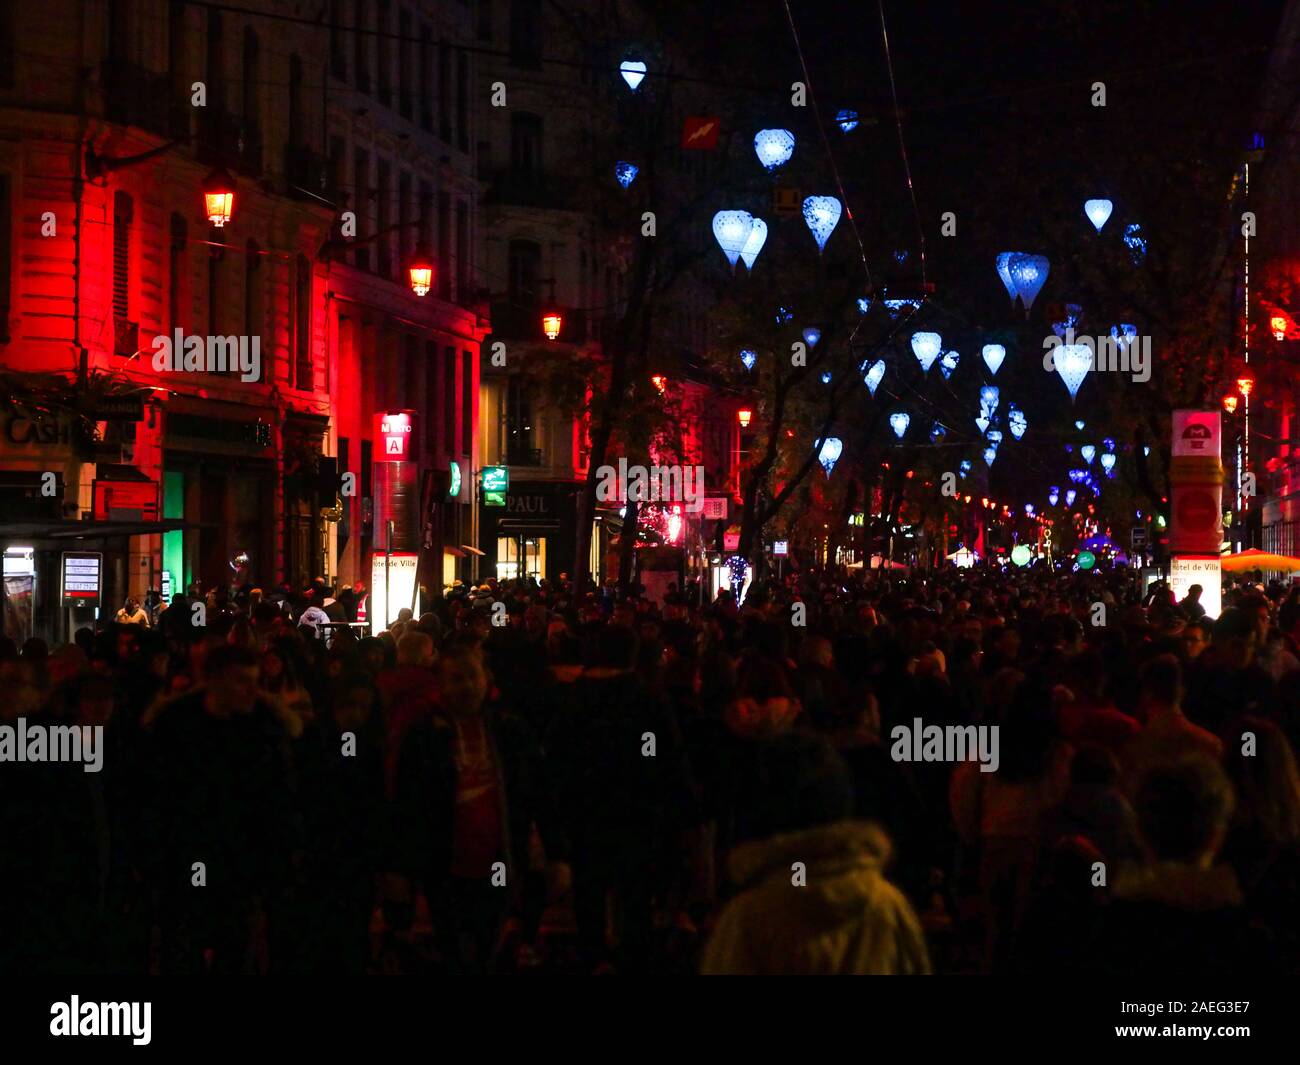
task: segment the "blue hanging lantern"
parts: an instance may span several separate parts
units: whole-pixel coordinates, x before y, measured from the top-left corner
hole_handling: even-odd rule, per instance
[[[1084,205],[1084,211],[1089,220],[1094,225],[1096,232],[1100,232],[1113,212],[1113,203],[1108,199],[1088,199]]]
[[[1103,446],[1106,451],[1112,452],[1116,450],[1116,445],[1114,439],[1108,437],[1103,439]]]
[[[1096,453],[1096,447],[1090,444],[1087,444],[1080,447],[1080,455],[1084,458],[1086,463],[1091,464]]]
[[[1004,346],[1000,344],[987,344],[982,347],[982,357],[991,374],[996,375],[1005,358],[1006,354]]]
[[[935,421],[930,432],[930,437],[931,441],[937,443],[946,437],[947,429],[942,423]]]
[[[1141,225],[1137,223],[1131,223],[1125,228],[1123,240],[1130,253],[1131,260],[1134,265],[1140,265],[1147,255],[1148,245],[1147,239],[1142,234]]]
[[[753,216],[747,211],[730,210],[717,212],[714,217],[712,226],[714,235],[733,269],[749,237],[753,227]]]
[[[1075,427],[1078,431],[1082,431],[1085,427],[1085,422],[1082,420],[1076,420],[1074,423]]]
[[[905,298],[893,299],[887,298],[882,301],[891,317],[891,319],[896,318],[903,309],[909,309],[913,311],[920,309],[922,300],[918,298]]]
[[[1077,468],[1069,470],[1068,474],[1070,481],[1075,484],[1081,484],[1087,482],[1088,474],[1085,469]]]
[[[1013,405],[1009,408],[1008,417],[1008,427],[1013,436],[1016,440],[1020,440],[1027,430],[1027,419],[1023,411]]]
[[[1107,477],[1113,478],[1117,457],[1114,453],[1106,452],[1100,456],[1100,463]]]
[[[754,262],[764,245],[768,234],[768,228],[764,220],[754,217],[752,221],[752,227],[749,235],[739,254],[747,269],[752,270]]]
[[[837,112],[836,120],[842,131],[847,134],[857,128],[859,121],[859,116],[857,111],[847,109],[843,109]]]
[[[997,429],[989,429],[985,435],[986,440],[996,449],[1000,444],[1004,438],[1003,433]]]
[[[740,353],[740,359],[746,370],[751,371],[756,363],[757,357],[757,353],[751,349],[743,349]]]
[[[831,437],[821,442],[818,460],[825,470],[828,479],[842,452],[842,442],[839,438]]]
[[[804,340],[810,348],[815,347],[821,338],[821,331],[816,327],[806,327],[802,332],[802,335]]]
[[[872,304],[872,297],[859,297],[857,300],[857,304],[860,314],[864,315],[868,313]]]
[[[992,447],[989,447],[983,450],[983,457],[987,466],[991,467],[996,459],[997,453],[996,449]]]
[[[982,412],[980,416],[975,419],[976,425],[980,429],[981,435],[987,431],[991,423],[989,418]]]
[[[779,306],[775,315],[775,322],[780,325],[789,323],[793,318],[793,311],[788,308],[783,306]]]
[[[1050,262],[1044,255],[1022,254],[1013,255],[1008,264],[1008,271],[1015,286],[1015,293],[1028,312],[1047,279],[1050,269]]]
[[[953,350],[945,353],[940,360],[940,368],[942,375],[945,380],[949,379],[958,366],[960,356],[958,352]]]
[[[867,371],[864,376],[864,380],[873,398],[885,372],[886,366],[883,360],[877,360]]]
[[[840,220],[842,209],[840,201],[834,197],[826,196],[809,196],[803,202],[803,217],[819,248],[819,253],[823,252],[826,243]]]
[[[643,61],[627,59],[623,61],[620,66],[619,71],[625,82],[633,92],[637,91],[647,72],[647,66]]]
[[[1010,272],[1009,266],[1011,259],[1022,253],[1012,252],[1001,252],[995,259],[996,270],[1006,289],[1009,297],[1014,303],[1016,296],[1016,284]]]
[[[962,460],[959,467],[959,476],[964,479],[969,473],[972,467],[972,464],[970,460]]]
[[[991,416],[996,410],[999,403],[1000,393],[997,387],[990,385],[981,386],[979,395],[981,412],[987,416]]]
[[[833,376],[831,371],[824,371],[821,375],[821,381],[823,385],[828,385],[832,382]]]
[[[1069,489],[1065,495],[1065,503],[1067,507],[1072,507],[1078,494],[1074,489]]]
[[[1049,491],[1048,499],[1049,505],[1055,507],[1059,501],[1060,495],[1060,491],[1058,486],[1052,486]]]
[[[1067,331],[1072,330],[1080,322],[1082,311],[1081,305],[1073,304],[1065,304],[1066,317],[1063,321],[1052,324],[1053,332],[1060,338],[1064,338]]]
[[[905,264],[910,254],[909,250],[903,249],[899,249],[894,252],[894,258],[899,265]]]
[[[1137,337],[1137,330],[1136,326],[1132,324],[1124,323],[1125,324],[1113,325],[1110,330],[1110,336],[1114,339],[1126,345],[1132,342]]]
[[[910,423],[910,415],[905,412],[894,412],[889,417],[889,422],[898,439],[902,439]]]
[[[1092,352],[1085,344],[1059,345],[1052,354],[1054,366],[1069,391],[1072,402],[1076,397],[1083,380],[1092,368]],[[1077,427],[1082,428],[1082,423],[1076,422]]]
[[[615,177],[619,184],[626,190],[635,179],[640,169],[633,163],[625,161],[618,161],[615,166]]]
[[[774,172],[791,158],[795,143],[794,135],[790,131],[782,129],[765,129],[759,131],[754,137],[754,149],[761,164],[770,172]]]
[[[911,338],[911,346],[914,354],[926,374],[940,353],[942,339],[940,334],[932,332],[915,332]]]

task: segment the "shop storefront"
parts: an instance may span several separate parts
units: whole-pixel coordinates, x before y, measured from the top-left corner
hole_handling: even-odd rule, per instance
[[[577,494],[582,486],[569,482],[513,481],[504,495],[504,506],[480,505],[482,576],[495,575],[500,581],[524,576],[552,580],[573,572]]]

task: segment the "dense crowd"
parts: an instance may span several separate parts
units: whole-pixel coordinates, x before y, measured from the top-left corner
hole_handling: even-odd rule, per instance
[[[1010,573],[980,568],[917,576],[810,571],[701,605],[698,587],[673,588],[662,604],[607,588],[522,580],[451,589],[375,638],[351,624],[365,607],[364,589],[220,589],[206,596],[126,604],[115,620],[58,648],[0,639],[1,721],[104,727],[103,771],[62,763],[0,762],[0,969],[11,972],[669,972],[1078,973],[1300,971],[1300,777],[1300,587],[1246,584],[1228,591],[1218,619],[1159,585],[1141,594],[1130,572],[1068,573],[1035,567]],[[999,763],[901,760],[891,736],[914,722],[998,728]]]

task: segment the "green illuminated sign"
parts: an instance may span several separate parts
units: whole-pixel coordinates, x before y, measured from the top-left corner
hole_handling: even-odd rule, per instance
[[[1084,550],[1077,555],[1076,562],[1079,568],[1083,570],[1091,569],[1095,564],[1096,559],[1094,554],[1090,551]]]
[[[485,506],[506,507],[506,497],[509,487],[509,474],[508,467],[502,466],[487,466],[482,469],[482,490],[483,502]]]
[[[1028,564],[1032,558],[1032,551],[1027,545],[1021,544],[1013,548],[1011,555],[1011,559],[1014,564],[1022,567]]]
[[[455,498],[459,496],[462,482],[462,477],[459,462],[453,461],[449,465],[450,479],[448,493],[449,498]]]

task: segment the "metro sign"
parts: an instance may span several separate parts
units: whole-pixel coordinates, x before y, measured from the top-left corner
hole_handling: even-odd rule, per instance
[[[405,461],[411,458],[411,443],[414,437],[416,415],[414,411],[391,411],[375,415],[375,437],[380,446],[380,454],[375,461]]]

